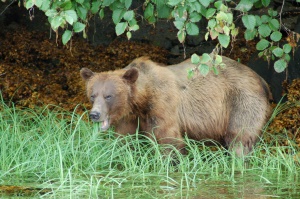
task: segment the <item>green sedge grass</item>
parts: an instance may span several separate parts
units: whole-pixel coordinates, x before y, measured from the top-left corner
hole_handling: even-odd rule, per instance
[[[36,183],[36,187],[49,190],[50,191],[36,197],[51,197],[56,198],[67,197],[74,198],[87,197],[94,198],[102,196],[111,198],[119,194],[132,194],[150,197],[156,194],[162,194],[166,195],[175,193],[179,196],[185,196],[203,180],[214,180],[219,179],[233,181],[248,173],[254,173],[265,182],[269,181],[266,176],[273,174],[279,179],[299,175],[299,148],[293,144],[293,139],[288,146],[279,146],[279,136],[271,135],[274,143],[266,143],[262,138],[250,154],[242,158],[236,157],[234,153],[226,150],[216,142],[211,146],[207,146],[205,141],[196,141],[185,139],[188,155],[183,156],[176,149],[172,155],[167,155],[162,152],[174,146],[164,146],[158,145],[154,137],[148,137],[137,133],[123,137],[119,136],[111,129],[106,132],[99,132],[99,125],[83,119],[87,111],[81,115],[64,111],[60,108],[55,106],[33,109],[20,109],[13,106],[9,107],[2,100],[0,108],[0,182],[15,183],[14,178],[27,178]],[[273,113],[273,117],[286,107],[279,107]]]

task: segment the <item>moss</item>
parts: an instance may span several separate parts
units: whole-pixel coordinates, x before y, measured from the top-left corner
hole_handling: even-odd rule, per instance
[[[124,42],[115,41],[108,46],[91,46],[87,41],[75,36],[72,41],[72,46],[64,46],[48,38],[48,33],[43,32],[20,30],[20,31],[6,33],[1,39],[0,68],[0,87],[3,97],[6,102],[14,102],[16,106],[32,108],[36,106],[41,106],[51,104],[60,106],[69,111],[73,110],[76,105],[80,103],[88,107],[89,105],[85,95],[84,84],[81,80],[79,71],[82,67],[86,67],[90,68],[94,71],[100,71],[112,70],[124,67],[130,63],[133,59],[144,55],[149,56],[155,61],[165,63],[168,52],[158,47],[142,43],[124,41]],[[79,112],[85,109],[80,109]]]

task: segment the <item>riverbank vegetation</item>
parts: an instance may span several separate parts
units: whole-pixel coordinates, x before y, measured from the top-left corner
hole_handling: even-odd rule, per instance
[[[266,131],[252,153],[242,158],[235,157],[235,155],[218,145],[207,146],[205,141],[197,142],[186,139],[187,148],[189,153],[186,157],[178,153],[171,157],[162,155],[163,148],[172,146],[159,146],[154,140],[137,134],[120,138],[114,136],[113,128],[105,133],[99,132],[97,124],[89,122],[87,116],[87,111],[80,114],[76,114],[76,108],[83,108],[78,105],[72,113],[55,106],[34,109],[26,108],[17,108],[13,106],[8,106],[1,100],[0,107],[0,194],[13,196],[20,195],[27,195],[31,197],[76,198],[95,198],[100,197],[109,198],[128,197],[132,196],[148,198],[166,196],[173,196],[179,198],[210,193],[203,186],[210,186],[224,183],[229,186],[249,186],[242,181],[248,176],[252,176],[250,182],[275,186],[282,186],[293,182],[293,186],[289,187],[289,195],[297,194],[299,182],[300,162],[300,150],[293,139],[288,137],[284,132],[280,135],[271,134]],[[280,188],[276,188],[277,192],[271,188],[267,188],[257,194],[270,193],[281,196]],[[237,189],[233,189],[231,195],[237,197],[241,194]],[[274,112],[274,116],[284,109],[282,104]]]

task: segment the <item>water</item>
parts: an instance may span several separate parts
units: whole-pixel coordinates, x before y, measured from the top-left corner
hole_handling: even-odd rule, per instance
[[[88,176],[82,177],[58,179],[38,179],[33,176],[22,177],[12,176],[6,179],[1,179],[0,184],[0,198],[6,199],[23,198],[137,198],[141,199],[148,198],[171,198],[214,199],[222,198],[227,199],[241,198],[248,199],[260,199],[281,198],[300,199],[300,183],[299,176],[268,174],[261,175],[255,172],[242,175],[236,174],[230,177],[221,175],[217,177],[212,177],[207,175],[181,174],[176,173],[167,175],[163,175],[153,174],[154,175],[129,174],[125,176],[94,174]]]

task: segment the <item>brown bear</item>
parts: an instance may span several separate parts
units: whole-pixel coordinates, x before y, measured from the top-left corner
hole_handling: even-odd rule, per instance
[[[136,59],[125,68],[113,71],[95,73],[86,68],[82,68],[80,72],[82,78],[86,81],[87,95],[93,105],[89,115],[93,122],[101,122],[101,130],[105,131],[113,124],[117,133],[123,135],[136,133],[138,127],[138,132],[153,132],[156,139],[160,144],[171,144],[185,154],[183,138],[185,134],[190,138],[195,140],[212,139],[224,144],[228,148],[235,151],[238,156],[249,153],[256,142],[270,113],[269,96],[271,95],[267,84],[261,77],[245,65],[223,56],[223,62],[227,66],[220,70],[218,76],[211,72],[206,76],[197,75],[193,78],[188,79],[187,70],[196,67],[189,59],[176,65],[162,66],[144,57]]]

